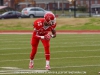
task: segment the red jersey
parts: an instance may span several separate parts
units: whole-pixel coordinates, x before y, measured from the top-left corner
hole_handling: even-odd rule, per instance
[[[56,23],[52,24],[54,25],[46,26],[44,24],[44,20],[45,22],[44,18],[39,18],[41,19],[37,19],[34,23],[34,35],[45,36],[43,35],[49,34],[47,33],[56,27]]]

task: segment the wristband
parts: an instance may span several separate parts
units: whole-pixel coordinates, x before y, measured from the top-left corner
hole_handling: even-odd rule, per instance
[[[44,36],[42,36],[36,35],[36,37],[43,39],[44,39]]]
[[[55,35],[51,35],[52,39],[54,36]]]
[[[44,36],[40,36],[42,40],[43,38],[44,40]]]

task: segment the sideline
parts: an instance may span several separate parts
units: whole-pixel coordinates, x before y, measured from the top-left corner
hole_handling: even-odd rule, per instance
[[[57,34],[100,34],[100,30],[57,30]],[[0,31],[0,34],[32,34],[33,31]]]

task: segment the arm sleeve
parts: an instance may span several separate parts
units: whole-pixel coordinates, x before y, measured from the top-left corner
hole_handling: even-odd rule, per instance
[[[55,29],[56,27],[56,23],[52,25],[51,28],[51,29]]]
[[[56,23],[51,26],[52,38],[55,38],[56,36],[56,32],[55,27],[56,29]]]

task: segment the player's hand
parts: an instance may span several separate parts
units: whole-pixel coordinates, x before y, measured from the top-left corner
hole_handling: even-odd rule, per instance
[[[53,37],[49,34],[46,34],[44,37],[44,39],[49,40]]]

